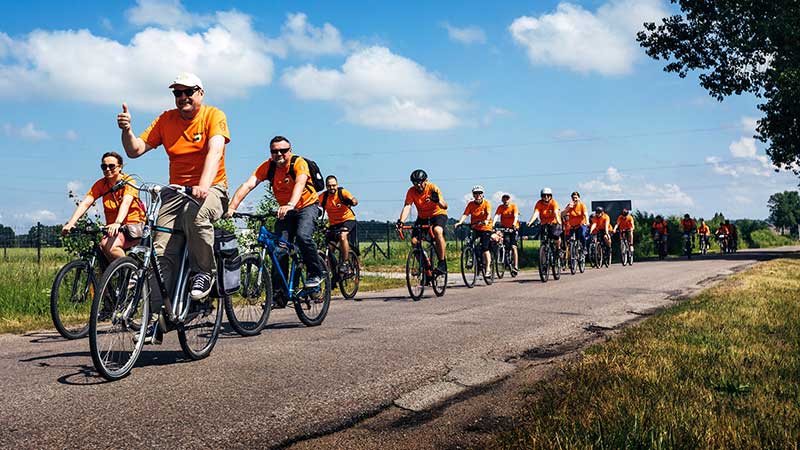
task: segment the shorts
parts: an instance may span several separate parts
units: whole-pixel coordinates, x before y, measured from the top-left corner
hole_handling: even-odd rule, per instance
[[[417,218],[414,225],[430,225],[434,228],[438,226],[443,228],[446,226],[448,218],[446,214],[439,214],[441,215],[436,215],[429,218]],[[412,233],[412,238],[420,238],[422,234],[423,230],[421,229],[414,229]],[[431,236],[426,232],[425,230],[426,235]]]
[[[357,222],[354,220],[349,220],[333,225],[329,225],[329,226],[326,232],[326,242],[331,243],[339,243],[339,237],[342,232],[348,232],[348,237],[353,233],[349,233],[350,232],[355,230]]]
[[[473,230],[473,235],[479,240],[480,246],[481,251],[485,252],[490,250],[491,246],[491,237],[492,231]]]
[[[136,245],[140,242],[140,239],[133,239],[127,238],[124,232],[120,231],[114,236],[104,236],[101,241],[101,247],[105,247],[110,240],[113,246],[118,246],[126,250]]]
[[[558,239],[561,235],[563,231],[561,224],[556,223],[552,224],[541,224],[540,229],[540,241],[544,233],[547,232],[550,239]]]
[[[517,246],[518,237],[518,233],[516,230],[512,232],[503,233],[503,241],[505,246]]]

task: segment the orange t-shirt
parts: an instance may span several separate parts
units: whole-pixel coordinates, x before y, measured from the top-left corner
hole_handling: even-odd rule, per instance
[[[688,232],[692,231],[696,229],[696,221],[693,219],[682,219],[681,224],[684,232]]]
[[[267,180],[273,184],[271,186],[273,194],[279,205],[284,206],[290,201],[295,184],[295,180],[290,177],[288,172],[289,164],[285,164],[284,168],[276,165],[273,180]],[[304,188],[300,199],[294,209],[301,209],[307,206],[319,202],[318,195],[310,181],[311,177],[308,164],[303,158],[298,156],[295,160],[294,165],[294,170],[295,178],[303,174],[309,177],[309,181]],[[271,159],[267,159],[253,173],[259,182],[266,181]]]
[[[567,207],[568,223],[569,227],[575,227],[588,224],[587,214],[587,210],[585,205],[582,201],[578,201],[578,203],[571,208]]]
[[[654,222],[652,226],[653,230],[658,233],[664,235],[668,234],[668,229],[666,220],[661,222]]]
[[[96,200],[102,197],[102,201],[107,225],[117,220],[119,209],[125,195],[130,195],[134,198],[129,208],[127,215],[122,222],[122,224],[138,223],[144,222],[145,214],[138,200],[139,196],[137,190],[130,186],[127,186],[113,193],[109,192],[114,184],[109,182],[104,178],[102,178],[95,182],[87,194],[92,196]],[[128,176],[123,174],[122,178],[128,181],[134,181]]]
[[[435,191],[437,192],[441,200],[442,194],[438,186],[428,181],[422,193],[418,192],[415,187],[412,186],[407,192],[405,200],[405,205],[414,204],[417,210],[417,216],[421,219],[428,219],[437,215],[447,214],[446,210],[440,207],[438,203],[430,202],[430,194]]]
[[[342,200],[347,199],[352,200],[354,197],[350,192],[343,188],[341,189],[341,199],[337,191],[331,194],[326,191],[319,195],[319,200],[320,204],[325,210],[328,215],[329,224],[334,225],[339,224],[349,220],[355,220],[356,217],[350,206],[343,203]],[[327,204],[323,204],[323,203],[327,193]]]
[[[506,228],[514,228],[519,212],[517,205],[509,202],[507,206],[503,204],[499,205],[495,213],[496,217],[499,214],[501,227]]]
[[[611,232],[610,220],[610,216],[604,212],[599,218],[593,215],[591,219],[591,224],[596,226],[595,227],[591,234],[596,235],[600,230],[604,230],[607,232]]]
[[[619,215],[616,222],[619,230],[624,231],[634,230],[634,220],[632,215],[628,214],[627,216]]]
[[[710,228],[708,227],[709,226],[705,224],[698,227],[698,233],[701,235],[709,235],[710,233]]]
[[[541,224],[553,224],[558,222],[558,218],[556,212],[559,208],[557,201],[551,198],[550,202],[545,203],[542,199],[536,202],[534,210],[539,212],[539,216]]]
[[[230,142],[230,136],[224,112],[212,106],[202,105],[197,115],[191,120],[184,120],[177,109],[166,111],[153,121],[150,125],[140,136],[149,146],[155,148],[163,144],[168,155],[170,163],[170,183],[185,186],[195,186],[199,184],[208,150],[208,142],[211,137],[221,134],[225,139],[226,144]],[[223,154],[215,177],[212,184],[223,184],[227,187],[227,180]]]
[[[464,211],[463,215],[470,215],[471,229],[478,231],[492,231],[492,222],[490,216],[491,206],[488,200],[484,199],[480,204],[476,204],[474,201],[470,201],[467,205]],[[479,222],[486,222],[479,225],[475,225]]]

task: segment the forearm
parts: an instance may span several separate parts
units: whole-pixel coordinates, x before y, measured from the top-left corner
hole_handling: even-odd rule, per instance
[[[130,128],[122,131],[121,138],[123,147],[128,157],[132,158],[136,158],[145,153],[148,149],[146,143],[140,137],[136,136]]]
[[[213,145],[209,144],[209,150],[204,163],[203,169],[199,183],[199,186],[203,188],[209,188],[212,184],[218,172],[220,162],[223,154],[224,146],[218,145]]]
[[[399,219],[400,221],[405,222],[410,212],[410,206],[412,205],[405,205],[401,211],[401,213]]]
[[[74,226],[77,221],[82,217],[92,204],[94,202],[94,198],[86,196],[78,205],[76,209],[71,217],[66,224],[66,226]]]
[[[133,196],[129,195],[123,196],[123,201],[119,208],[114,222],[120,224],[124,223],[129,211],[131,204],[133,200]]]
[[[228,210],[235,211],[244,199],[251,191],[255,186],[250,184],[252,183],[245,182],[237,189],[232,198],[229,204]]]

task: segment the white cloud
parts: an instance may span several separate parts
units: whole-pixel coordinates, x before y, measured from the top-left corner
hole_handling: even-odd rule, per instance
[[[278,41],[289,50],[293,50],[301,54],[314,56],[319,55],[333,54],[333,55],[345,53],[347,45],[343,42],[339,31],[332,25],[328,23],[323,24],[322,28],[316,27],[308,23],[306,14],[302,13],[287,14],[287,21],[282,27],[282,33]]]
[[[757,148],[756,150],[755,140],[752,138],[743,137],[738,141],[732,142],[729,147],[730,152],[733,157],[738,158],[752,158],[756,156]]]
[[[213,23],[204,31],[191,33],[175,29],[148,28],[137,33],[126,43],[95,35],[87,30],[48,31],[36,30],[18,39],[12,39],[0,32],[0,48],[5,47],[8,54],[0,63],[0,97],[24,98],[35,94],[37,100],[43,98],[57,98],[112,105],[127,101],[136,120],[136,107],[156,112],[174,106],[167,86],[175,75],[183,71],[192,71],[203,79],[209,100],[245,95],[251,88],[270,84],[273,73],[273,62],[268,53],[267,40],[253,30],[250,16],[236,12],[217,12],[213,17]],[[138,123],[145,127],[146,120]]]
[[[37,129],[33,123],[30,122],[19,128],[7,123],[3,125],[3,129],[6,136],[13,137],[17,137],[31,141],[39,141],[51,138],[47,132]]]
[[[126,16],[129,22],[137,26],[156,25],[167,28],[187,29],[197,27],[205,27],[212,22],[212,16],[192,14],[181,4],[180,0],[137,0],[135,7],[131,8],[126,11]]]
[[[488,125],[492,123],[495,119],[499,117],[503,117],[512,116],[513,114],[512,112],[503,108],[495,107],[490,107],[484,115],[483,120],[484,125]]]
[[[744,116],[740,119],[741,126],[744,132],[751,134],[755,134],[758,123],[758,119],[754,117]]]
[[[67,140],[71,141],[75,141],[79,138],[78,133],[71,129],[66,131],[64,136]]]
[[[574,129],[561,129],[556,132],[553,137],[556,139],[572,139],[578,137],[579,133]]]
[[[694,200],[687,193],[683,192],[679,185],[672,183],[659,184],[647,183],[638,178],[621,174],[615,167],[609,167],[604,176],[579,184],[579,189],[588,195],[605,196],[624,197],[631,200],[634,208],[670,212],[675,212],[694,205]]]
[[[74,194],[81,196],[83,184],[81,181],[76,180],[72,180],[67,183],[66,188],[68,193],[71,192]]]
[[[611,0],[593,13],[578,5],[566,2],[560,3],[554,12],[535,17],[525,16],[516,18],[508,28],[515,42],[526,48],[530,62],[535,65],[539,64],[563,67],[583,73],[596,72],[605,75],[619,75],[631,72],[635,59],[642,53],[635,40],[635,35],[645,21],[655,21],[669,15],[660,0]]]
[[[706,158],[706,162],[710,164],[713,172],[722,175],[730,176],[736,178],[741,176],[748,175],[763,177],[770,177],[772,174],[768,161],[762,160],[760,155],[755,157],[759,163],[756,167],[752,164],[742,163],[731,164],[723,163],[719,157],[711,156]]]
[[[615,167],[609,167],[606,172],[606,175],[610,181],[614,182],[618,182],[622,179],[622,175],[619,172]]]
[[[374,46],[359,50],[349,56],[340,70],[322,69],[309,65],[287,69],[281,77],[281,82],[302,99],[331,101],[340,105],[344,110],[346,119],[353,123],[382,129],[409,129],[432,130],[453,128],[461,122],[455,114],[461,107],[455,96],[455,89],[412,60],[395,54],[385,47]]]
[[[623,192],[623,188],[620,184],[612,183],[599,179],[595,179],[587,182],[583,182],[578,184],[580,190],[588,192],[609,194],[610,193],[617,194]]]
[[[441,25],[446,29],[451,40],[465,44],[482,43],[480,44],[486,43],[486,36],[484,31],[480,27],[474,26],[469,26],[461,28],[453,26],[446,22]]]
[[[18,214],[15,214],[15,218],[28,221],[29,223],[40,222],[47,224],[51,224],[56,222],[56,214],[51,211],[44,209],[35,211]]]

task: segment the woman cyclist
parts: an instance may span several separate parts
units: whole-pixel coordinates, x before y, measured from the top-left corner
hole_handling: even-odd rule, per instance
[[[480,185],[476,185],[472,189],[473,200],[468,203],[461,218],[455,225],[455,227],[461,226],[469,215],[470,219],[470,227],[476,234],[480,243],[480,247],[484,257],[484,270],[491,270],[491,254],[490,250],[492,229],[491,208],[489,201],[484,198],[484,188]]]

